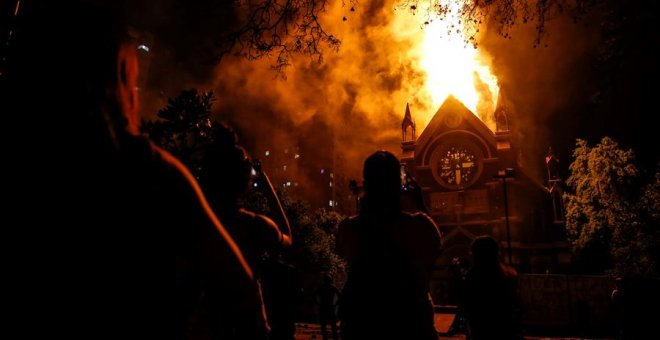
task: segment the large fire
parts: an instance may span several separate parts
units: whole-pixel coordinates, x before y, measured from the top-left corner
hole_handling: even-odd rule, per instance
[[[482,50],[474,47],[468,38],[476,32],[468,32],[461,11],[464,0],[437,0],[447,11],[442,20],[434,14],[417,16],[422,21],[419,25],[423,27],[423,39],[417,41],[417,54],[419,62],[418,67],[426,74],[425,87],[426,94],[417,98],[433,110],[422,114],[428,117],[421,117],[423,126],[430,120],[437,109],[449,95],[453,95],[494,131],[494,125],[492,116],[497,104],[499,89],[497,77],[492,73]],[[429,13],[428,8],[420,8],[418,13],[422,14]]]

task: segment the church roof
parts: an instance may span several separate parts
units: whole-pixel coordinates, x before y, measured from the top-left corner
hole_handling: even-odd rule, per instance
[[[440,134],[445,131],[454,130],[472,130],[480,136],[485,139],[488,144],[494,146],[496,142],[493,132],[473,113],[461,102],[450,94],[439,108],[430,122],[426,127],[420,136],[417,143],[420,148],[418,150],[422,149],[430,143],[436,135]],[[459,126],[450,127],[446,125],[447,119],[451,119],[450,115],[458,115]]]

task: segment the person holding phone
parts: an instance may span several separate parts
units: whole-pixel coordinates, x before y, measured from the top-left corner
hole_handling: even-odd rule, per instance
[[[436,340],[438,335],[434,327],[433,305],[429,290],[429,283],[433,266],[441,251],[441,236],[437,226],[429,216],[423,213],[411,213],[401,210],[401,170],[399,161],[391,152],[379,151],[365,159],[363,171],[364,195],[363,205],[358,215],[348,218],[339,224],[337,236],[337,253],[347,260],[348,276],[339,300],[339,317],[341,321],[341,336],[343,340],[364,339],[386,339]]]
[[[253,162],[247,152],[237,144],[237,137],[233,130],[225,125],[221,125],[216,132],[215,142],[208,147],[200,176],[200,183],[209,200],[210,204],[242,251],[248,264],[253,271],[258,282],[261,287],[260,263],[266,254],[275,254],[292,244],[291,228],[275,191],[268,177],[261,167],[258,161]],[[225,326],[233,324],[219,321],[242,317],[230,311],[216,309],[221,304],[213,297],[222,295],[209,290],[207,301],[209,311],[213,318],[219,320],[211,330],[213,338],[223,338],[231,335],[235,331]],[[240,199],[252,183],[256,183],[268,200],[272,218],[246,210],[241,206]]]

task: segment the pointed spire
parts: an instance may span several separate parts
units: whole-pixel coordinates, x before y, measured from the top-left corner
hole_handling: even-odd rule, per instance
[[[416,137],[416,125],[412,117],[411,112],[409,107],[409,103],[406,104],[406,109],[403,121],[402,122],[402,140],[403,142],[408,141],[415,141]],[[410,139],[406,140],[406,134],[408,127],[410,127],[412,131]]]
[[[545,158],[546,165],[547,169],[549,186],[552,186],[552,181],[556,181],[561,179],[559,175],[559,159],[556,157],[552,147],[549,147],[547,156]]]

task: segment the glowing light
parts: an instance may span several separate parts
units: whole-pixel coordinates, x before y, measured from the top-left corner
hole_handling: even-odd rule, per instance
[[[149,53],[150,49],[147,45],[143,44],[139,44],[137,48],[140,50],[142,50]]]
[[[471,33],[465,25],[465,21],[461,12],[464,0],[439,0],[440,5],[448,10],[442,20],[438,17],[433,15],[424,22],[424,36],[421,43],[421,52],[419,65],[426,74],[425,87],[431,98],[432,115],[449,95],[453,95],[478,117],[494,130],[493,113],[496,107],[499,91],[497,78],[492,72],[484,57],[481,49],[476,49],[469,41]]]

